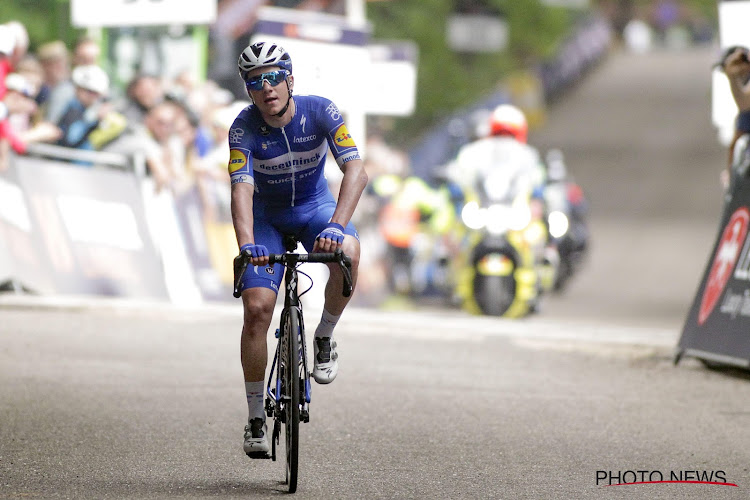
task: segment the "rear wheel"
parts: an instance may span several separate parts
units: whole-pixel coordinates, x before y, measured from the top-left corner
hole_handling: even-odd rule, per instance
[[[286,463],[286,477],[290,493],[294,493],[297,487],[299,448],[300,396],[300,382],[299,369],[300,365],[299,344],[299,328],[300,322],[299,311],[292,307],[288,312],[285,324],[284,339],[284,357],[285,367],[284,372],[285,391],[284,396]]]

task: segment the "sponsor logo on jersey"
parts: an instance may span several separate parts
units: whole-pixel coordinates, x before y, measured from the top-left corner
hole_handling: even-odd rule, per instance
[[[750,225],[750,210],[746,207],[740,207],[732,215],[724,230],[711,266],[699,310],[698,319],[698,325],[704,324],[714,309],[728,282],[737,261]]]
[[[300,123],[303,135],[304,134],[307,132],[305,130],[306,126],[306,122],[307,120],[306,115],[303,114],[301,117]]]
[[[303,143],[312,141],[316,139],[318,135],[308,135],[310,136],[298,137],[293,138],[293,143]]]
[[[330,103],[326,109],[326,111],[333,120],[337,121],[341,118],[341,114],[339,110],[335,104],[334,103]]]
[[[254,184],[254,180],[251,176],[244,174],[240,175],[236,175],[231,177],[231,184],[241,183],[245,183]],[[256,193],[257,191],[257,184],[255,187]]]
[[[353,139],[346,126],[343,124],[338,127],[335,133],[334,140],[336,144],[340,149],[344,149],[352,147],[357,147]]]
[[[236,149],[232,149],[230,152],[229,169],[229,173],[232,174],[246,167],[247,163],[247,157],[243,151]]]
[[[342,165],[349,161],[361,159],[359,154],[358,152],[354,152],[354,153],[349,154],[338,159],[338,164]]]
[[[297,167],[311,167],[317,165],[321,159],[321,155],[317,152],[313,152],[312,156],[306,157],[296,157],[291,161],[287,160],[279,163],[270,163],[262,162],[257,165],[257,170],[269,174],[289,172],[293,170],[297,170]]]
[[[304,170],[314,169],[321,164],[324,160],[328,150],[328,141],[324,141],[315,149],[307,151],[297,151],[287,152],[272,158],[268,158],[254,159],[253,167],[255,171],[262,174],[279,176],[294,172],[298,173]]]
[[[244,129],[240,128],[232,128],[229,132],[229,140],[230,144],[236,144],[240,143],[245,133]]]

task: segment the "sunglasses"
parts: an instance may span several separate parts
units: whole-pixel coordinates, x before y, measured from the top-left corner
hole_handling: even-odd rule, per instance
[[[264,81],[268,82],[270,86],[274,87],[278,85],[286,79],[288,72],[284,70],[275,70],[277,71],[268,72],[255,76],[245,82],[248,89],[257,91],[262,90]]]

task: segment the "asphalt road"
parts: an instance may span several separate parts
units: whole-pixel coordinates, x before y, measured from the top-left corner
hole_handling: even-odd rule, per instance
[[[303,425],[299,498],[662,499],[748,498],[750,486],[750,416],[748,376],[744,372],[707,370],[695,359],[672,365],[672,352],[715,234],[720,196],[717,177],[725,156],[709,125],[708,72],[713,50],[643,55],[614,54],[585,83],[551,111],[547,126],[532,137],[543,147],[561,146],[592,202],[594,244],[590,262],[564,296],[551,299],[539,316],[520,321],[468,316],[458,311],[428,309],[412,312],[387,312],[352,308],[337,327],[341,356],[340,376],[331,387],[314,386],[310,423]],[[282,463],[247,459],[240,448],[246,412],[238,353],[241,320],[239,307],[218,306],[193,311],[153,305],[103,301],[29,301],[0,296],[0,498],[145,499],[190,498],[276,498],[284,492]],[[709,479],[733,484],[666,483],[608,486],[609,482],[670,479]],[[312,308],[306,314],[311,329],[320,314]]]
[[[622,52],[608,59],[564,99],[550,110],[546,125],[531,134],[530,141],[544,151],[557,146],[565,153],[569,169],[585,190],[591,206],[592,251],[588,264],[564,295],[547,302],[546,315],[681,328],[708,259],[717,232],[722,198],[719,173],[726,163],[726,154],[710,121],[710,69],[719,49],[709,47],[685,52],[663,51],[644,56]]]
[[[748,440],[750,436],[747,378],[739,374],[711,372],[692,359],[673,367],[669,353],[674,334],[670,330],[597,326],[538,319],[524,323],[463,316],[454,312],[383,313],[352,309],[337,330],[342,362],[339,376],[332,386],[313,386],[310,423],[302,426],[301,475],[297,497],[309,499],[354,498],[487,498],[510,499],[658,498],[746,498],[750,482]],[[192,312],[148,307],[104,306],[4,310],[0,352],[0,498],[142,499],[191,498],[273,498],[284,492],[282,462],[250,461],[241,451],[241,434],[246,412],[238,358],[239,312],[232,307]],[[669,484],[605,486],[610,476],[648,470],[650,479],[697,470],[736,485]]]

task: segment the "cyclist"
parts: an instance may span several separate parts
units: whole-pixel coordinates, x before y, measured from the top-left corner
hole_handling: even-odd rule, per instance
[[[257,42],[246,47],[239,57],[239,70],[252,103],[238,114],[229,132],[232,220],[241,254],[250,256],[250,264],[241,279],[244,318],[241,339],[241,357],[248,403],[249,417],[244,436],[245,453],[268,451],[263,397],[267,352],[266,338],[283,274],[282,265],[269,266],[268,253],[284,253],[283,234],[295,234],[306,250],[313,252],[332,252],[339,248],[352,258],[352,280],[355,285],[360,251],[357,231],[350,220],[368,180],[357,148],[336,105],[328,99],[317,96],[293,96],[294,80],[290,55],[280,46],[271,42]],[[319,384],[328,384],[336,378],[338,368],[336,344],[332,337],[333,330],[350,298],[342,297],[343,275],[335,264],[329,266],[330,274],[325,290],[325,300],[321,320],[315,332],[313,377]],[[324,175],[324,162],[329,149],[343,173],[338,200],[334,199]]]

